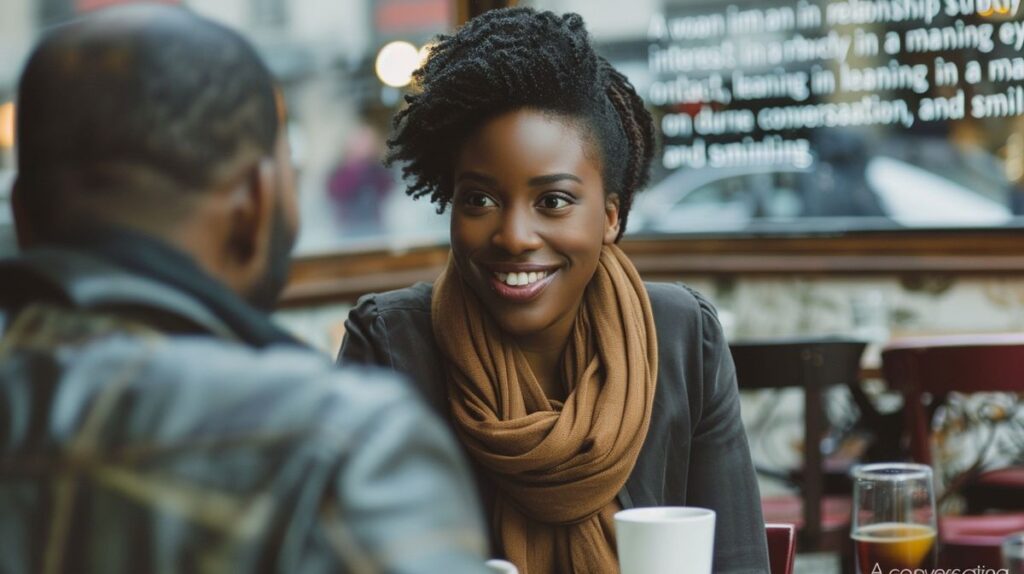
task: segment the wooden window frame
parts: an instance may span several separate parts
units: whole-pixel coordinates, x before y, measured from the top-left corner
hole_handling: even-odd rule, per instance
[[[742,276],[782,277],[789,276],[897,276],[946,275],[969,276],[1024,276],[1024,232],[1017,230],[952,230],[916,231],[912,230],[786,237],[716,237],[698,238],[682,236],[624,239],[622,246],[645,277],[651,279],[675,279],[691,276],[717,277]],[[282,303],[287,306],[301,306],[330,302],[354,301],[361,294],[400,288],[416,282],[435,280],[448,260],[448,246],[440,245],[393,252],[382,250],[298,258]]]

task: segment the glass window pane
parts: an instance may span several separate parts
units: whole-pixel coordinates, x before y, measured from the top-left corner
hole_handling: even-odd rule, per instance
[[[426,201],[413,201],[405,196],[400,169],[382,166],[389,123],[409,90],[409,74],[420,62],[422,48],[438,34],[451,30],[455,8],[452,0],[164,0],[186,6],[244,33],[256,46],[281,84],[289,109],[288,133],[297,169],[303,225],[297,247],[299,255],[348,250],[406,246],[447,241],[447,221]],[[12,112],[17,78],[35,38],[45,27],[60,23],[87,11],[132,0],[3,0],[0,4],[0,253],[11,251],[8,193],[15,166],[13,143],[7,136],[6,110]]]
[[[575,11],[583,16],[599,51],[630,78],[654,115],[662,145],[648,194],[637,199],[637,210],[657,210],[647,204],[665,204],[667,194],[695,205],[695,191],[714,173],[744,181],[752,201],[750,218],[740,227],[730,199],[722,194],[718,221],[694,222],[691,218],[641,217],[631,222],[631,233],[734,231],[794,232],[905,228],[999,228],[1024,226],[1024,57],[1024,9],[1014,0],[878,2],[847,0],[737,0],[729,3],[700,0],[643,0],[632,2],[628,11],[616,0],[530,0],[525,4],[558,12]],[[760,185],[762,175],[773,179],[773,185]]]

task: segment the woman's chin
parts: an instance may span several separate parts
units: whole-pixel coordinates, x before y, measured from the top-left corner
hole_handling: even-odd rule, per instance
[[[502,310],[488,309],[489,313],[494,320],[498,327],[502,332],[515,338],[528,337],[542,332],[546,326],[544,322],[538,320],[530,313],[523,310]]]

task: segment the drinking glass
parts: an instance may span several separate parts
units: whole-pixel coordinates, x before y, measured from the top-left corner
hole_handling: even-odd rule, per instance
[[[888,573],[893,570],[914,569],[932,570],[935,566],[936,550],[936,516],[932,469],[924,464],[879,463],[855,467],[853,472],[854,484],[853,512],[851,530],[856,549],[857,570],[859,574],[869,574],[880,571]]]
[[[1002,551],[1003,565],[1009,574],[1024,574],[1024,531],[1007,536],[1002,543]]]

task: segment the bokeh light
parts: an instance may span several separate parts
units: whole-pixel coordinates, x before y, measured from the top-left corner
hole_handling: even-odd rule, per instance
[[[386,45],[380,50],[376,59],[375,69],[378,77],[386,85],[397,88],[404,87],[411,82],[413,73],[421,63],[421,54],[414,45],[403,41],[395,41]]]
[[[7,149],[14,146],[15,134],[15,106],[13,102],[6,102],[0,105],[0,148]]]

